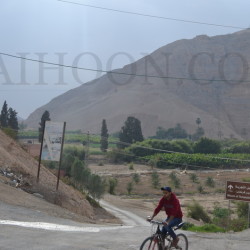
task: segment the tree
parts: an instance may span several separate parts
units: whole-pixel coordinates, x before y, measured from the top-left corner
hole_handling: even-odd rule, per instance
[[[194,153],[214,154],[220,153],[221,151],[221,145],[218,141],[207,138],[203,137],[205,138],[201,138],[199,141],[195,143],[194,148]]]
[[[109,136],[107,127],[106,122],[105,118],[104,120],[103,118],[102,124],[101,133],[100,148],[102,152],[106,152],[108,148],[108,136]]]
[[[126,143],[130,144],[134,143],[138,141],[143,141],[144,138],[143,137],[141,127],[141,121],[136,118],[131,116],[127,118],[124,125],[121,129],[119,136],[119,137],[121,144],[120,147],[123,148],[127,146],[123,144],[122,143]]]
[[[170,139],[168,140],[177,139],[184,139],[188,137],[188,134],[185,129],[182,128],[181,124],[177,123],[175,127],[167,129],[161,128],[163,127],[158,127],[156,133],[156,135],[151,138],[164,139]]]
[[[0,116],[0,124],[1,126],[6,128],[7,126],[8,128],[8,117],[9,119],[8,106],[6,101],[5,101],[2,108]]]
[[[8,113],[9,114],[8,121],[8,125],[9,127],[17,132],[19,128],[18,125],[17,112],[11,108],[9,108]]]
[[[39,130],[39,142],[42,142],[43,132],[45,124],[46,121],[50,121],[51,120],[50,117],[50,113],[46,110],[43,114],[41,118],[41,122],[38,124],[40,125]]]
[[[201,124],[201,119],[199,117],[196,119],[196,123],[198,126],[199,129],[199,125]]]

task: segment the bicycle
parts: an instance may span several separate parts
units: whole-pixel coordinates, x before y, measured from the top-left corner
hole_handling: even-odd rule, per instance
[[[154,220],[150,220],[152,221],[148,221],[152,224],[152,234],[151,236],[146,238],[142,243],[140,247],[140,250],[168,250],[173,249],[188,250],[188,240],[185,234],[181,233],[176,235],[179,239],[179,241],[176,247],[172,247],[173,238],[167,233],[164,239],[162,238],[161,229],[163,225],[163,222],[158,221]],[[181,223],[172,229],[175,231],[181,228],[185,223],[183,222]]]

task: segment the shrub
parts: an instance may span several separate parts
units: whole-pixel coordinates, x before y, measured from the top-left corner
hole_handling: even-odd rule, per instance
[[[140,181],[140,175],[138,173],[134,173],[136,174],[133,174],[133,180],[137,185]]]
[[[190,175],[190,179],[195,183],[199,182],[198,181],[198,178],[196,174],[195,173],[191,173]]]
[[[215,183],[212,177],[208,176],[210,177],[207,177],[206,182],[205,182],[207,186],[211,187],[215,187]]]
[[[197,188],[198,192],[200,193],[204,193],[204,189],[202,185],[199,185]]]
[[[129,195],[130,195],[133,189],[133,183],[131,182],[130,181],[127,185],[127,191]]]
[[[132,161],[129,165],[129,170],[134,170],[134,165]]]
[[[204,209],[197,201],[193,201],[193,203],[188,205],[187,209],[188,213],[188,216],[196,220],[201,220],[205,223],[210,223],[211,221],[211,220],[208,214]]]
[[[118,180],[115,178],[110,178],[109,181],[109,188],[108,192],[111,194],[115,194],[115,189],[118,183]]]
[[[181,181],[180,180],[177,176],[175,172],[171,172],[169,176],[169,177],[171,180],[171,181],[175,188],[179,188],[180,186]]]
[[[212,211],[214,217],[217,218],[224,218],[229,216],[230,214],[230,210],[226,208],[216,207],[218,206],[216,206],[213,211],[213,213]]]
[[[241,142],[239,143],[238,143],[227,149],[227,152],[232,153],[244,153],[242,154],[246,153],[249,154],[250,152],[250,142]]]
[[[78,158],[80,160],[84,160],[85,158],[85,152],[83,148],[82,147],[70,146],[66,146],[65,148],[64,146],[63,153],[64,154],[66,155],[67,154],[73,155],[71,156]]]
[[[248,223],[247,218],[237,218],[239,219],[234,219],[230,221],[229,227],[228,230],[232,230],[236,232],[239,232],[244,230],[248,228]]]
[[[155,171],[154,170],[151,176],[152,184],[152,185],[155,189],[159,188],[160,184],[160,181],[158,173]]]
[[[249,203],[245,202],[238,201],[237,203],[236,201],[237,210],[237,214],[240,219],[242,217],[245,218],[248,216],[248,204]]]

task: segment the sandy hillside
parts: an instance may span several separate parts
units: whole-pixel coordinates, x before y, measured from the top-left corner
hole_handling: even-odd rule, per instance
[[[38,166],[38,162],[16,142],[7,136],[0,130],[0,200],[7,203],[29,207],[46,211],[55,215],[75,219],[79,221],[83,221],[90,222],[98,220],[103,221],[107,219],[112,221],[115,218],[102,209],[97,209],[93,208],[81,193],[60,181],[58,191],[56,191],[56,186],[57,178],[48,170],[45,167],[41,166],[39,183],[36,183],[36,179]]]

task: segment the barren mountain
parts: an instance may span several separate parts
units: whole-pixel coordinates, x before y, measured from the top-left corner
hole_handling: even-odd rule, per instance
[[[141,120],[144,136],[154,135],[158,125],[167,128],[172,127],[179,123],[190,133],[194,132],[196,128],[195,120],[199,117],[202,121],[201,125],[205,130],[206,136],[217,139],[219,135],[225,138],[235,137],[240,138],[250,138],[250,129],[249,125],[250,119],[248,112],[250,108],[249,66],[250,56],[250,29],[231,34],[212,37],[201,35],[189,40],[185,39],[177,41],[162,47],[150,54],[137,61],[69,91],[55,98],[45,105],[34,111],[25,122],[32,128],[37,128],[42,114],[46,110],[50,111],[51,119],[55,121],[67,121],[67,129],[79,129],[96,133],[100,133],[102,119],[106,119],[108,128],[110,133],[119,131],[124,122],[129,115],[135,116]]]

